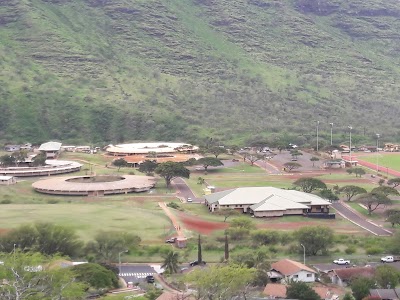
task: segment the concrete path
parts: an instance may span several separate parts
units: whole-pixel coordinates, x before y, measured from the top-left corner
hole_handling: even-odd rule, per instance
[[[392,234],[393,233],[388,230],[383,228],[367,220],[366,220],[365,216],[362,216],[352,209],[347,205],[345,203],[339,202],[335,202],[337,203],[332,203],[332,207],[336,209],[337,213],[338,213],[351,222],[356,225],[370,232],[375,235],[380,236],[391,236]]]

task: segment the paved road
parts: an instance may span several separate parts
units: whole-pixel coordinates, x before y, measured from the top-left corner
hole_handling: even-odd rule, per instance
[[[196,198],[195,196],[189,187],[186,183],[182,178],[175,178],[172,182],[173,185],[178,192],[178,197],[182,199],[186,202],[188,198],[191,198],[193,202],[201,203],[205,200],[202,198]]]
[[[337,202],[336,203],[332,203],[332,207],[336,209],[337,212],[355,224],[376,235],[381,236],[389,236],[391,235],[390,231],[383,229],[383,228],[369,222],[364,218],[360,216],[356,213],[350,209],[346,207],[343,203]]]

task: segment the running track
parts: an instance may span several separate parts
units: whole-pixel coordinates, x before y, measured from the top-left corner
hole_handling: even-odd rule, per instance
[[[374,170],[378,169],[377,168],[377,165],[373,163],[365,161],[361,159],[361,161],[357,156],[353,156],[352,154],[352,159],[356,159],[360,165],[371,169]],[[386,167],[384,166],[378,166],[378,168],[380,172],[389,174],[393,176],[400,177],[400,172]],[[350,157],[349,156],[345,156],[344,159],[349,160]]]

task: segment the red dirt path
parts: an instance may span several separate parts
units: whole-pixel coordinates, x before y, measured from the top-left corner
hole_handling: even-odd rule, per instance
[[[180,220],[184,225],[185,228],[191,230],[198,232],[202,234],[209,234],[217,230],[221,230],[225,229],[229,227],[229,223],[208,221],[198,217],[190,215],[180,212],[178,216]]]

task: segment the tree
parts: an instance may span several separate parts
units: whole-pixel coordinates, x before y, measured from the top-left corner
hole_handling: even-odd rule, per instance
[[[18,167],[20,163],[25,161],[25,160],[28,156],[28,152],[25,150],[21,150],[13,153],[12,155],[14,158],[15,165]]]
[[[145,161],[141,163],[138,170],[140,171],[138,172],[144,173],[148,176],[154,175],[153,174],[158,165],[157,162],[149,160],[145,160]]]
[[[83,244],[74,230],[70,228],[50,223],[39,222],[31,225],[22,225],[10,231],[5,235],[0,238],[0,251],[9,252],[13,251],[14,246],[22,251],[36,251],[43,254],[52,255],[57,253],[68,256],[75,256],[80,254]]]
[[[352,279],[350,284],[351,290],[352,288],[353,295],[356,300],[361,300],[365,297],[369,295],[369,290],[374,287],[375,283],[375,279],[359,276]]]
[[[293,281],[288,285],[286,294],[287,298],[293,299],[304,300],[322,300],[318,294],[306,283],[301,281]]]
[[[236,145],[232,145],[228,147],[229,154],[233,155],[239,151],[240,149],[240,147]]]
[[[392,266],[386,265],[382,265],[384,266],[379,266],[376,268],[375,275],[375,279],[378,284],[382,289],[391,288],[395,288],[399,282],[400,274],[398,270]]]
[[[297,159],[299,155],[300,156],[303,155],[299,150],[295,149],[296,150],[291,150],[290,153],[292,157],[293,158]]]
[[[201,177],[198,177],[197,184],[203,185],[205,183],[205,179]]]
[[[101,231],[96,234],[94,241],[89,242],[86,247],[87,253],[94,255],[97,261],[104,262],[110,262],[118,260],[118,253],[129,249],[135,247],[139,245],[141,241],[140,237],[127,232],[105,231]]]
[[[198,238],[198,260],[197,260],[199,265],[202,264],[203,260],[202,259],[202,253],[201,238],[199,233]]]
[[[223,164],[220,159],[212,157],[204,157],[197,160],[197,164],[198,164],[202,165],[205,171],[205,173],[207,173],[208,167],[211,166],[222,166]]]
[[[43,151],[40,152],[40,153],[35,156],[32,160],[32,165],[35,166],[42,166],[46,164],[47,156],[47,154]]]
[[[101,265],[94,263],[87,263],[78,265],[72,267],[72,271],[76,274],[76,278],[80,281],[95,289],[100,289],[107,288],[105,289],[114,288],[118,288],[118,277],[115,273]]]
[[[303,177],[305,178],[301,178],[295,181],[293,184],[300,187],[303,192],[310,193],[317,189],[326,189],[327,187],[325,183],[318,179],[309,177]]]
[[[394,188],[398,187],[400,184],[400,177],[396,177],[398,178],[393,178],[388,180],[387,183],[389,185],[393,185]]]
[[[372,189],[371,193],[374,194],[382,194],[386,196],[393,195],[398,196],[396,195],[400,195],[399,194],[398,190],[392,187],[386,186],[380,186],[373,189]]]
[[[230,264],[226,265],[215,265],[208,268],[194,270],[186,275],[186,281],[192,285],[197,293],[195,297],[200,300],[230,299],[245,295],[248,288],[254,280],[255,269],[251,268],[250,269],[236,264]]]
[[[354,173],[356,176],[357,177],[362,177],[362,175],[366,174],[365,170],[363,168],[355,167],[356,168],[351,168],[346,170],[347,173],[352,174]]]
[[[332,229],[328,227],[320,226],[307,226],[295,231],[294,235],[297,240],[299,244],[303,244],[305,248],[306,255],[316,255],[319,253],[323,254],[328,252],[329,247],[333,244],[334,240],[334,234]]]
[[[168,187],[170,187],[171,182],[173,178],[180,177],[189,178],[190,174],[190,172],[187,168],[186,169],[182,163],[172,162],[167,162],[159,164],[155,170],[155,172],[165,179],[166,185]]]
[[[400,224],[400,212],[396,212],[398,213],[390,214],[386,220],[387,221],[391,223],[391,224],[393,228],[396,224]]]
[[[240,214],[240,212],[234,209],[224,208],[223,209],[217,210],[215,213],[224,217],[224,222],[226,222],[226,221],[229,217],[236,216]]]
[[[215,146],[211,147],[207,149],[207,153],[213,154],[216,157],[214,158],[218,158],[218,156],[227,152],[225,148],[218,146]]]
[[[245,229],[250,230],[255,228],[255,226],[251,219],[250,219],[246,217],[239,217],[232,220],[230,225],[234,228],[241,228]]]
[[[14,157],[10,155],[4,155],[0,157],[0,163],[3,167],[7,167],[12,166],[15,164],[15,157]]]
[[[288,162],[283,165],[285,171],[286,170],[291,171],[295,169],[297,169],[301,167],[302,167],[302,165],[298,163],[294,162]]]
[[[253,166],[255,162],[265,159],[265,155],[256,153],[248,152],[247,152],[243,154],[244,160],[248,160],[251,164],[251,166]]]
[[[170,250],[170,251],[162,256],[164,260],[162,267],[163,268],[164,268],[167,273],[172,274],[177,273],[178,269],[179,257],[179,253],[172,250]]]
[[[66,268],[62,268],[56,264],[62,258],[57,256],[51,257],[47,257],[39,253],[28,252],[24,253],[17,251],[12,253],[4,253],[0,254],[0,259],[3,263],[0,266],[0,278],[4,281],[0,286],[0,299],[9,300],[51,300],[55,299],[64,300],[73,300],[84,299],[86,286],[76,281],[72,269]]]
[[[321,160],[317,157],[314,156],[310,158],[310,160],[313,164],[313,168],[315,166],[315,162]]]
[[[330,189],[325,189],[321,190],[319,194],[320,194],[321,197],[330,201],[335,201],[339,200],[339,197]]]
[[[343,300],[355,300],[355,299],[352,295],[352,294],[348,292],[348,293],[345,294],[343,298]]]
[[[368,193],[358,196],[357,201],[367,206],[369,216],[370,215],[371,215],[373,211],[375,211],[378,207],[383,206],[390,205],[392,204],[392,200],[385,195],[380,193],[374,193],[370,192],[372,193]]]
[[[227,232],[225,232],[225,236],[224,251],[224,260],[227,261],[229,260],[229,245],[228,236]]]
[[[358,186],[352,185],[348,185],[338,189],[339,193],[343,193],[346,194],[347,200],[347,201],[351,201],[352,198],[357,195],[367,193],[367,192],[365,189]]]
[[[119,172],[121,167],[125,167],[129,164],[127,162],[124,158],[120,158],[115,160],[111,163],[115,166],[118,167],[118,172]]]

